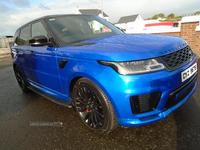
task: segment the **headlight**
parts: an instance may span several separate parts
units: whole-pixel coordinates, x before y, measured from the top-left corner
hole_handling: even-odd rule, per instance
[[[112,67],[114,70],[120,74],[124,75],[135,74],[141,74],[146,73],[153,72],[165,69],[164,65],[161,63],[160,63],[155,59],[150,59],[148,60],[132,61],[122,62],[118,62],[102,61],[98,61],[98,63],[104,65]]]

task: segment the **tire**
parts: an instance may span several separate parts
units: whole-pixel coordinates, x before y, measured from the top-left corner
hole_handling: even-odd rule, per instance
[[[73,103],[76,111],[86,127],[91,131],[98,134],[106,134],[117,128],[118,124],[118,121],[114,110],[112,105],[109,100],[105,94],[95,83],[90,80],[86,78],[81,78],[75,83],[73,91]]]
[[[30,90],[28,88],[29,84],[26,80],[24,76],[19,67],[15,67],[14,72],[15,72],[15,76],[17,80],[19,86],[23,92],[29,92]]]

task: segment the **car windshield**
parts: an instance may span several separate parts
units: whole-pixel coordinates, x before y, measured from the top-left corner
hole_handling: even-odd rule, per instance
[[[95,38],[113,35],[119,34],[123,34],[123,32],[122,32],[115,27],[110,23],[99,17],[92,15],[72,15],[68,16],[58,16],[50,18],[46,18],[45,20],[53,32],[55,34],[61,45],[62,46],[82,41]]]

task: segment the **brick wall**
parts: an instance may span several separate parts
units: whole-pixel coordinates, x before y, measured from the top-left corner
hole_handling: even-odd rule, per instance
[[[198,51],[196,51],[196,32],[195,30],[196,28],[199,24],[199,22],[192,22],[188,23],[182,23],[181,26],[181,37],[187,41],[187,42],[194,51],[200,56],[198,53]]]
[[[196,35],[195,48],[195,52],[199,57],[200,59],[200,31],[196,31]]]
[[[180,36],[187,41],[187,42],[190,46],[200,58],[200,31],[195,31],[197,26],[199,26],[199,22],[188,22],[186,23],[181,23],[181,32],[167,33],[159,33],[157,34],[171,35]]]

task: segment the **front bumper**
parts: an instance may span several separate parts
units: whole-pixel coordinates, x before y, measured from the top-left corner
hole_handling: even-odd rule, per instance
[[[195,58],[189,63],[173,71],[169,72],[165,70],[164,71],[156,72],[148,74],[134,75],[120,75],[115,72],[112,68],[108,67],[103,72],[99,77],[98,81],[102,84],[102,88],[110,100],[114,108],[117,115],[119,124],[122,126],[128,127],[145,125],[151,123],[161,120],[168,116],[172,111],[179,107],[189,99],[195,91],[198,85],[197,80],[197,76],[196,78],[197,73],[182,83],[181,78],[181,72],[182,72],[194,64],[198,62],[196,55],[195,54]],[[161,97],[157,106],[154,110],[148,112],[136,114],[133,113],[130,101],[131,96],[153,93],[160,92],[162,93]],[[183,88],[179,95],[184,95],[184,97],[179,101],[173,105],[166,109],[166,105],[170,95],[172,92],[187,84],[187,86]],[[183,93],[189,88],[190,88],[189,92],[185,95]],[[189,84],[189,82],[193,77],[193,79]]]
[[[192,89],[187,96],[178,103],[175,105],[166,110],[167,111],[163,110],[162,112],[158,111],[153,111],[148,113],[144,113],[143,115],[143,116],[133,119],[130,119],[118,118],[118,121],[121,126],[131,127],[138,126],[147,125],[147,124],[155,122],[161,120],[165,118],[173,111],[179,107],[184,103],[192,96],[196,89],[198,85],[197,80],[196,82],[196,78],[189,86],[188,84],[188,89],[190,86],[194,87]],[[194,86],[191,86],[193,85],[194,83]],[[144,116],[145,114],[147,115],[145,116]]]

